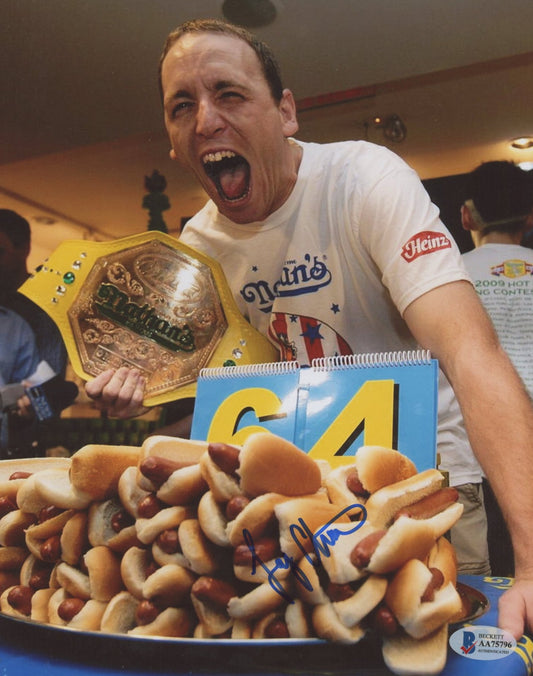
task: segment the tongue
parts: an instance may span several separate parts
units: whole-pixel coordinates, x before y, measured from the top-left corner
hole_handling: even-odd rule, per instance
[[[220,185],[225,196],[229,199],[235,199],[245,194],[247,188],[248,174],[247,167],[242,164],[235,167],[223,169],[219,175]]]

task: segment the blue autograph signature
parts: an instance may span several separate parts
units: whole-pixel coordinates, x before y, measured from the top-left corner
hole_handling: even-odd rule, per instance
[[[340,537],[352,534],[362,527],[366,520],[366,510],[364,506],[356,503],[345,508],[313,534],[303,519],[299,518],[297,523],[290,525],[289,530],[294,541],[305,557],[313,566],[318,568],[321,564],[322,557],[330,557],[330,547],[334,546]],[[278,593],[287,603],[294,603],[293,599],[286,591],[283,585],[276,576],[277,571],[290,569],[297,580],[306,590],[312,591],[313,587],[309,579],[292,557],[283,553],[281,557],[275,559],[275,564],[271,570],[256,553],[252,536],[247,529],[243,529],[243,537],[252,555],[252,576],[256,573],[258,567],[262,568],[268,575],[268,581],[274,591]],[[354,526],[349,530],[341,530],[333,526],[338,519],[353,510],[358,510],[363,514],[360,521],[354,522]],[[316,560],[306,551],[304,541],[311,540],[316,556]]]

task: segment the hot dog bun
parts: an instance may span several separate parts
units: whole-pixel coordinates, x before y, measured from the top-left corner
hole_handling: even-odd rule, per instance
[[[154,621],[144,625],[137,625],[126,633],[136,636],[184,637],[189,636],[193,625],[193,620],[190,611],[184,608],[178,608],[168,607],[159,614]]]
[[[142,547],[131,547],[126,551],[121,560],[120,569],[121,567],[121,576],[124,584],[129,594],[140,601],[143,597],[143,585],[150,572],[151,554],[149,550]]]
[[[349,512],[339,511],[339,506],[329,503],[325,494],[318,493],[312,496],[299,497],[284,501],[275,506],[274,510],[279,526],[279,539],[282,552],[288,556],[298,560],[303,556],[304,552],[312,552],[314,543],[308,533],[314,533],[323,526],[331,522],[333,528],[340,524],[350,523]]]
[[[250,501],[237,516],[237,517],[227,524],[226,531],[229,542],[234,548],[244,543],[244,532],[247,531],[254,540],[262,535],[270,524],[271,526],[276,519],[274,511],[275,506],[282,502],[288,501],[289,497],[276,493],[265,493]]]
[[[25,535],[26,546],[31,553],[38,558],[49,563],[56,562],[61,556],[61,534],[66,524],[74,514],[74,510],[66,510],[53,517],[34,524],[27,528]]]
[[[243,492],[251,496],[257,496],[266,493],[277,493],[288,496],[301,496],[316,493],[321,487],[322,479],[319,467],[308,455],[287,440],[267,432],[256,432],[249,436],[245,441],[239,456],[239,465],[240,485]]]
[[[366,537],[377,531],[372,525],[367,522],[359,523],[341,523],[336,525],[336,529],[342,535],[338,539],[334,547],[328,548],[325,556],[321,555],[320,562],[325,570],[330,581],[336,584],[343,584],[353,582],[366,576],[367,572],[360,567],[353,564],[351,560],[351,553],[356,545]]]
[[[324,603],[313,608],[312,617],[312,621],[315,632],[321,638],[341,643],[352,644],[358,643],[366,634],[366,629],[359,625],[352,627],[346,627],[336,613],[332,603]]]
[[[131,547],[136,546],[139,542],[136,529],[134,522],[118,530],[115,525],[116,516],[120,514],[125,509],[120,501],[116,496],[109,499],[91,503],[88,512],[88,537],[90,544],[94,546],[103,545],[110,547],[113,551],[122,553]]]
[[[203,477],[199,463],[194,465],[188,466],[175,470],[156,492],[156,497],[169,505],[186,505],[198,500],[207,488],[207,484]]]
[[[165,508],[156,513],[153,517],[147,518],[138,518],[135,523],[135,526],[138,539],[145,545],[152,544],[159,534],[165,530],[177,527],[183,520],[194,517],[194,511],[192,507],[174,506]]]
[[[230,543],[227,531],[228,521],[224,511],[223,504],[217,502],[212,491],[208,490],[204,494],[199,501],[197,510],[198,520],[203,531],[210,541],[221,547],[228,547]]]
[[[224,579],[213,576],[200,576],[194,583],[191,590],[191,600],[196,613],[202,626],[204,635],[215,636],[228,631],[234,625],[234,620],[230,616],[227,608],[230,599],[237,596],[236,586]]]
[[[454,547],[446,537],[443,536],[438,538],[435,544],[430,551],[426,560],[426,564],[429,569],[434,568],[440,570],[443,576],[443,584],[450,582],[455,586],[457,581],[457,557]]]
[[[408,560],[394,575],[389,584],[386,594],[386,603],[404,630],[414,638],[422,638],[447,623],[460,612],[462,605],[461,599],[455,587],[456,569],[456,559],[454,550],[444,538],[440,538],[432,549],[425,562],[415,559]]]
[[[138,507],[140,502],[149,495],[152,491],[141,488],[138,483],[138,467],[131,466],[126,468],[120,476],[117,489],[121,504],[131,516],[135,519],[139,516],[139,511]]]
[[[404,633],[391,637],[383,638],[382,652],[385,663],[392,672],[401,676],[433,676],[441,673],[446,663],[448,643],[448,626],[444,625],[422,639],[415,639]]]
[[[87,549],[89,545],[88,536],[88,515],[86,510],[82,511],[77,511],[66,521],[61,532],[60,539],[60,543],[62,560],[72,565],[76,565],[80,562],[82,555]]]
[[[213,450],[211,443],[208,452],[203,455],[200,462],[202,476],[209,488],[214,498],[218,502],[226,502],[236,496],[242,495],[243,492],[241,488],[238,476],[229,473],[213,460],[212,455]],[[229,451],[230,446],[224,445],[225,449]],[[240,453],[240,449],[232,448]]]
[[[33,474],[41,471],[45,469],[60,468],[68,470],[70,466],[70,458],[27,458],[23,459],[11,459],[3,460],[0,464],[0,496],[6,496],[15,502],[18,490],[24,483],[27,477],[22,476],[22,474]],[[19,478],[10,478],[14,476],[19,475]]]
[[[56,592],[56,589],[48,587],[50,588],[38,589],[33,593],[31,600],[31,619],[37,622],[47,623],[49,620],[49,612],[48,607],[51,596]]]
[[[373,493],[366,502],[367,518],[377,529],[389,526],[392,522],[397,512],[402,508],[412,504],[440,489],[445,477],[436,469],[429,469],[411,477],[386,486]]]
[[[83,560],[88,573],[91,598],[97,601],[107,602],[123,589],[122,579],[120,572],[120,559],[112,550],[105,546],[97,546],[89,549],[84,555]]]
[[[409,478],[417,473],[415,465],[409,458],[398,451],[380,446],[363,446],[356,452],[353,463],[332,469],[325,479],[325,483],[331,502],[341,505],[349,504],[359,501],[365,502],[369,495],[390,484]]]
[[[83,447],[71,456],[70,480],[74,489],[89,496],[91,500],[103,500],[116,494],[120,476],[127,467],[138,464],[141,451],[140,447],[130,446],[120,446],[90,444]]]
[[[157,569],[150,575],[145,580],[142,587],[142,595],[144,599],[153,600],[164,607],[168,606],[179,607],[186,605],[190,597],[190,590],[197,577],[191,571],[181,566],[173,564],[168,564]]]
[[[329,598],[321,583],[321,577],[324,578],[324,571],[321,571],[323,576],[319,577],[318,570],[321,565],[318,561],[316,554],[312,554],[302,558],[297,564],[301,572],[302,582],[295,586],[295,592],[302,601],[309,606],[313,606],[329,602]]]
[[[101,621],[100,628],[102,632],[114,634],[125,634],[136,626],[136,612],[140,602],[138,598],[134,596],[127,591],[121,591],[109,601],[103,614]]]
[[[16,571],[20,570],[28,556],[27,551],[23,546],[5,546],[0,548],[0,571]]]
[[[384,597],[387,590],[388,581],[385,577],[376,575],[369,575],[361,584],[357,586],[352,595],[347,599],[333,602],[333,607],[340,620],[346,627],[351,628],[360,624],[376,607]]]
[[[367,571],[379,574],[385,574],[396,570],[410,559],[425,559],[438,538],[452,526],[462,513],[462,505],[458,503],[457,508],[453,513],[448,512],[437,515],[429,519],[419,520],[402,517],[392,524],[385,532],[383,536],[379,541],[367,564],[363,566]],[[354,560],[354,550],[352,550],[352,563]]]
[[[107,606],[106,602],[100,601],[93,599],[89,599],[76,614],[74,614],[72,618],[66,622],[66,626],[72,629],[76,629],[84,631],[95,631],[100,630],[101,620]],[[62,612],[59,608],[57,612]]]
[[[179,545],[185,561],[184,565],[198,575],[209,575],[214,573],[221,565],[224,561],[224,556],[213,543],[211,543],[202,531],[198,520],[193,518],[183,520],[179,525],[178,530],[178,537]]]
[[[310,614],[302,602],[298,598],[285,607],[269,613],[255,622],[252,632],[252,638],[263,639],[281,639],[285,638],[302,639],[308,638],[312,635],[312,631]]]
[[[25,487],[21,487],[20,495],[25,494],[25,489],[31,485],[32,489],[33,497],[38,497],[43,505],[51,505],[63,509],[85,509],[90,503],[92,499],[91,495],[83,490],[75,487],[72,483],[69,470],[64,468],[57,468],[40,471],[29,478]],[[22,497],[20,497],[21,504],[28,512],[28,504],[23,505]]]
[[[157,491],[170,477],[173,463],[175,466],[174,471],[190,466],[198,465],[201,457],[207,450],[207,442],[179,438],[162,435],[153,435],[144,440],[139,458],[137,482],[140,488],[149,491]],[[163,460],[159,465],[155,461],[151,474],[142,472],[143,462],[149,458]]]
[[[285,601],[282,595],[271,586],[268,582],[264,582],[242,596],[230,599],[227,607],[229,615],[234,619],[249,620],[259,618],[283,605]],[[288,594],[289,585],[286,580],[279,580],[279,591]]]

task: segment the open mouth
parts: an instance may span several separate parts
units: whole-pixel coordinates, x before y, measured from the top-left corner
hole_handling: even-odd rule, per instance
[[[249,191],[250,177],[250,167],[247,161],[241,156],[231,151],[226,150],[208,154],[203,158],[204,168],[206,173],[214,183],[220,196],[226,201],[231,202],[235,202],[246,197]]]

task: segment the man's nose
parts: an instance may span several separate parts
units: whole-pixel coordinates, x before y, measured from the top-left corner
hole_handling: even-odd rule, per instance
[[[202,101],[198,107],[196,122],[196,130],[197,134],[207,137],[213,136],[215,134],[223,127],[223,121],[216,106],[212,103],[208,101]]]

